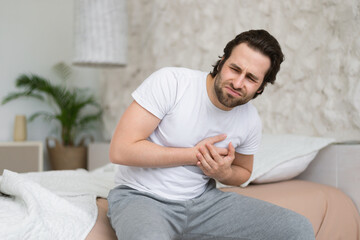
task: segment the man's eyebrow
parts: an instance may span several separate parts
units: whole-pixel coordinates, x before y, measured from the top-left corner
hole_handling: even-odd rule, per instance
[[[231,65],[231,67],[236,69],[240,71],[242,71],[241,67],[240,67],[237,65],[233,63],[229,64]],[[251,73],[247,73],[247,74],[249,77],[254,79],[255,80],[259,80],[259,78],[255,75]]]

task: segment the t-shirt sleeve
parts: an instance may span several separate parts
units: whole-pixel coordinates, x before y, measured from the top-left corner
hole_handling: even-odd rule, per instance
[[[176,77],[169,68],[162,68],[149,76],[132,94],[132,96],[136,102],[148,111],[157,117],[157,118],[162,119],[171,109],[174,105],[176,100],[177,86],[177,82]]]
[[[247,136],[242,144],[235,149],[236,152],[247,155],[254,155],[258,150],[260,146],[262,135],[262,125],[261,120],[256,110],[255,109],[255,113],[249,122],[249,131]]]

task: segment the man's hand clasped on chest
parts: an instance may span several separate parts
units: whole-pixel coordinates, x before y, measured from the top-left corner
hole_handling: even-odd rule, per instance
[[[196,156],[198,160],[197,165],[204,173],[206,175],[219,181],[222,181],[228,178],[232,174],[232,170],[231,165],[235,158],[235,149],[230,141],[228,148],[221,148],[214,146],[215,143],[223,141],[226,137],[225,133],[213,137],[207,138],[197,144],[196,147],[198,151]]]

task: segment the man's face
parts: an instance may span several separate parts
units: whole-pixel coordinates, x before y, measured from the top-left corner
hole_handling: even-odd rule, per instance
[[[219,101],[227,110],[240,105],[244,104],[251,100],[259,89],[266,73],[270,67],[270,59],[261,53],[252,49],[253,48],[248,47],[246,43],[241,43],[233,49],[231,55],[223,65],[222,69],[215,77],[214,87],[216,95]]]

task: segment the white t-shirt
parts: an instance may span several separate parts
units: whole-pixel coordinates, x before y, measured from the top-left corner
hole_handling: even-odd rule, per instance
[[[213,105],[208,96],[206,88],[206,78],[209,73],[182,68],[164,68],[155,72],[142,83],[132,94],[135,101],[161,120],[158,126],[148,139],[158,145],[183,148],[192,147],[205,138],[225,133],[227,137],[224,141],[214,144],[217,146],[227,148],[230,140],[238,153],[250,155],[256,152],[261,140],[261,122],[256,109],[251,103],[238,106],[229,111],[222,110]],[[203,174],[200,168],[196,166],[183,166],[163,168],[147,168],[126,166],[120,165],[115,180],[117,185],[123,184],[138,190],[152,193],[172,200],[184,200],[193,198],[203,193],[209,180],[207,176]]]

